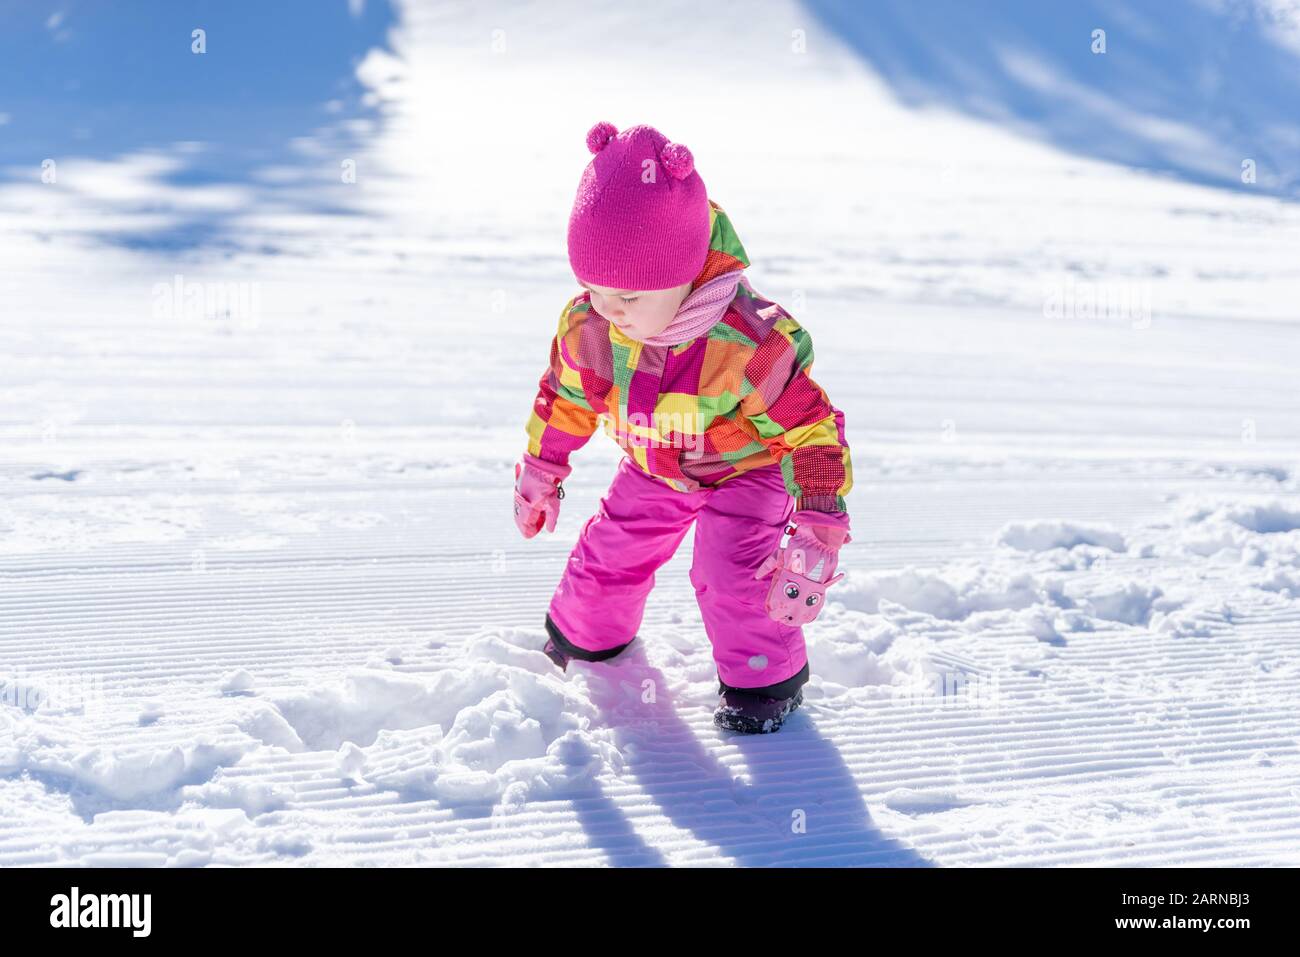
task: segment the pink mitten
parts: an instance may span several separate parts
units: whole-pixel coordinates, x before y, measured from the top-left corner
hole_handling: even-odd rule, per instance
[[[571,471],[571,466],[552,463],[525,452],[521,460],[515,464],[514,516],[517,527],[525,538],[532,538],[544,527],[549,533],[554,530],[564,492],[561,482]]]
[[[790,518],[777,550],[757,570],[754,577],[758,580],[772,573],[772,582],[765,600],[765,607],[770,617],[787,625],[800,626],[814,620],[822,609],[826,588],[842,579],[844,575],[835,575],[840,547],[849,541],[847,514],[800,510]],[[820,575],[812,577],[820,565]]]

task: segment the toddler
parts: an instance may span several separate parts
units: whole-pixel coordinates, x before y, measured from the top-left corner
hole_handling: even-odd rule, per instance
[[[695,535],[690,577],[716,664],[721,698],[714,722],[724,729],[751,733],[775,731],[800,702],[809,671],[802,626],[814,619],[834,575],[839,547],[850,540],[844,497],[853,483],[843,415],[809,376],[814,354],[810,336],[782,307],[755,292],[742,273],[750,262],[725,211],[708,196],[689,149],[645,124],[624,131],[600,121],[586,135],[592,158],[581,178],[567,229],[570,264],[583,291],[564,306],[527,427],[528,446],[515,468],[515,521],[526,539],[555,526],[570,454],[587,442],[603,416],[608,431],[625,452],[610,487],[581,531],[545,615],[546,653],[563,669],[572,658],[596,662],[616,656],[635,639],[657,569],[670,559],[694,521]]]

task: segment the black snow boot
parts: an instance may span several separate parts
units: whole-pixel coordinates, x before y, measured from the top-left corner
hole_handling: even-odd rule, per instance
[[[622,652],[631,644],[631,640],[613,648],[595,652],[580,648],[567,639],[547,614],[545,621],[545,627],[549,637],[542,650],[562,671],[567,670],[567,664],[574,659],[590,661],[598,661],[611,658]]]
[[[777,698],[751,693],[741,689],[729,688],[723,692],[714,716],[714,722],[719,728],[744,733],[771,733],[780,729],[786,717],[802,703],[802,689],[795,690],[793,697]]]
[[[793,676],[775,684],[757,688],[739,688],[728,685],[719,677],[719,692],[721,696],[713,721],[719,728],[745,733],[770,733],[779,730],[788,715],[802,703],[802,686],[809,680],[810,668],[806,661],[803,668]]]

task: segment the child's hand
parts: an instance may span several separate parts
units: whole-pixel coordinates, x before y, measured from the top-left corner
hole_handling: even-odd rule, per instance
[[[514,516],[517,527],[525,538],[532,538],[544,527],[549,533],[554,530],[564,492],[561,482],[571,471],[571,467],[546,461],[526,453],[515,465]]]
[[[772,582],[765,600],[765,606],[770,618],[795,627],[812,622],[823,607],[826,589],[843,578],[843,574],[835,575],[840,547],[852,539],[848,534],[847,515],[829,516],[809,510],[801,510],[792,517],[782,538],[783,542],[755,573],[756,580],[772,574]],[[810,576],[820,563],[821,570],[818,577]]]

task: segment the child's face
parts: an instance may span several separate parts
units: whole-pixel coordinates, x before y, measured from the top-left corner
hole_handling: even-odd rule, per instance
[[[594,308],[630,338],[644,340],[659,334],[669,325],[690,289],[691,283],[667,289],[647,291],[621,290],[579,282],[591,292],[591,301]]]

